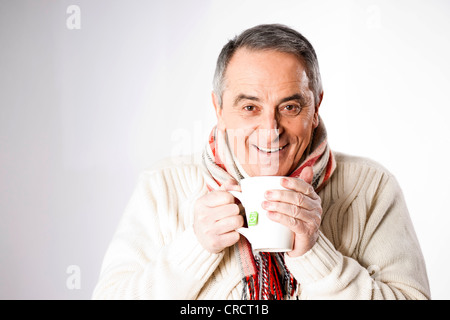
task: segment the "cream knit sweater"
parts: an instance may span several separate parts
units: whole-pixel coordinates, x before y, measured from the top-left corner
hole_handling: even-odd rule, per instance
[[[400,189],[394,177],[380,165],[367,159],[336,153],[337,168],[327,185],[319,194],[322,200],[323,214],[320,236],[314,247],[302,256],[294,258],[285,255],[286,264],[299,283],[298,299],[430,299],[430,293],[424,260]],[[217,254],[208,253],[199,243],[193,231],[193,208],[195,200],[207,192],[202,172],[197,160],[188,163],[181,159],[173,159],[161,167],[142,173],[137,186],[104,258],[99,281],[93,293],[93,299],[239,299],[242,291],[241,273],[232,246]]]

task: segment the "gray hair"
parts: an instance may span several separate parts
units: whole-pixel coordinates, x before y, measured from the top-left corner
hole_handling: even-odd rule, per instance
[[[309,81],[309,89],[314,93],[315,104],[319,103],[322,90],[322,84],[317,57],[314,49],[310,42],[300,33],[286,26],[279,24],[262,24],[246,30],[232,39],[222,48],[217,61],[213,82],[213,89],[219,104],[222,108],[222,102],[223,92],[225,88],[225,74],[227,66],[233,55],[239,48],[244,48],[252,50],[274,50],[282,52],[295,54],[301,61],[305,63],[306,71]]]

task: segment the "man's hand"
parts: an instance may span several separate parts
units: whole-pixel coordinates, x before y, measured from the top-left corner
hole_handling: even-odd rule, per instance
[[[290,190],[271,190],[266,192],[265,196],[268,201],[264,201],[262,205],[264,209],[268,210],[268,217],[272,220],[280,223],[290,228],[295,234],[294,246],[292,251],[288,253],[289,256],[294,257],[302,255],[312,248],[318,239],[322,213],[321,200],[314,190],[310,183],[312,182],[313,172],[311,167],[307,167],[302,172],[299,178],[286,177],[282,179],[281,185]]]
[[[235,199],[233,195],[227,191],[232,190],[241,191],[239,186],[235,180],[229,180],[222,185],[220,189],[211,192],[199,198],[195,203],[194,220],[194,231],[200,244],[207,250],[212,253],[219,253],[224,249],[235,244],[239,240],[240,234],[236,230],[244,225],[244,219],[240,212],[239,206],[235,203]]]

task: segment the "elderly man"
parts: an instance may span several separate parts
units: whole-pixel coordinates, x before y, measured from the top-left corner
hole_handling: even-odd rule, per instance
[[[301,34],[283,25],[260,25],[245,31],[224,46],[217,61],[212,98],[218,124],[212,131],[200,160],[193,163],[167,161],[164,166],[143,173],[104,259],[99,282],[94,292],[94,298],[163,299],[428,299],[430,295],[424,260],[400,189],[394,177],[384,168],[371,160],[332,152],[328,146],[325,126],[318,113],[323,94],[317,58],[312,46]],[[294,234],[293,250],[286,253],[257,253],[252,251],[251,244],[235,230],[245,225],[242,207],[229,191],[240,189],[239,180],[260,175],[286,176],[280,184],[288,190],[267,190],[263,204],[269,218],[290,228]]]

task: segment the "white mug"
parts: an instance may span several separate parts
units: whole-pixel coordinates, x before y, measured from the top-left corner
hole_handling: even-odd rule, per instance
[[[248,228],[240,228],[236,230],[241,234],[246,237],[251,244],[253,251],[258,252],[287,252],[293,249],[294,234],[289,228],[277,222],[270,220],[267,216],[267,211],[262,208],[262,202],[265,201],[264,193],[269,190],[280,189],[286,189],[281,186],[281,180],[282,176],[257,176],[244,179],[240,182],[242,192],[232,191],[228,191],[240,200],[245,209]]]

